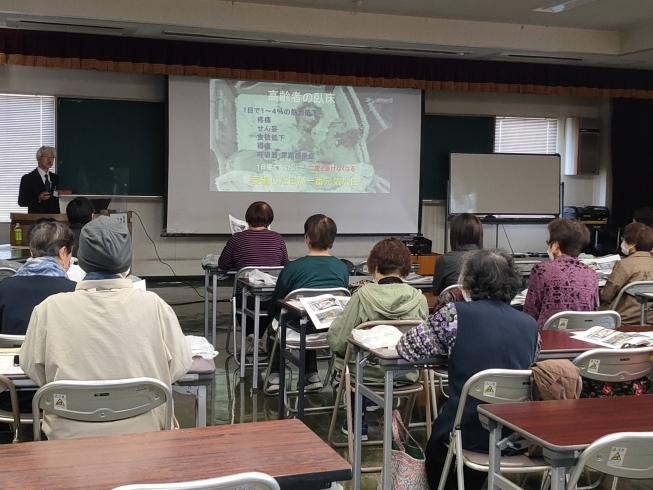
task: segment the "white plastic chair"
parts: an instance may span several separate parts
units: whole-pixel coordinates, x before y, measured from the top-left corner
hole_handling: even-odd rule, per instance
[[[625,285],[619,292],[616,297],[611,306],[612,310],[616,310],[619,303],[626,293],[634,297],[636,293],[653,293],[653,281],[636,281]],[[640,323],[645,326],[647,318],[646,315],[647,313],[646,306],[642,305],[642,310],[640,317]]]
[[[236,490],[245,489],[268,490],[281,490],[276,480],[269,475],[259,472],[248,472],[229,476],[185,482],[173,483],[145,484],[136,484],[123,486],[114,488],[113,490]]]
[[[0,334],[0,348],[17,348],[21,347],[25,339],[25,335],[18,335]]]
[[[569,311],[565,311],[554,314],[544,323],[543,330],[586,330],[595,326],[599,326],[610,329],[617,329],[621,324],[621,316],[615,311],[607,310],[605,311],[583,312]]]
[[[573,360],[573,364],[578,367],[581,376],[593,380],[605,382],[623,382],[635,380],[648,375],[653,371],[653,362],[651,358],[653,354],[653,346],[633,349],[619,349],[601,348],[588,351],[581,354]]]
[[[567,485],[565,490],[574,490],[585,468],[590,468],[605,474],[614,476],[615,480],[620,477],[634,479],[653,479],[653,432],[624,432],[607,435],[595,441],[581,453],[577,463],[570,475]]]
[[[322,289],[306,288],[300,288],[289,293],[285,298],[287,300],[295,300],[304,297],[311,297],[326,294],[331,294],[335,296],[350,296],[349,290],[345,288],[339,287],[337,288],[326,288]],[[329,345],[326,340],[325,336],[321,335],[316,338],[311,335],[307,335],[306,340],[306,349],[311,350],[330,349]],[[264,384],[264,392],[266,392],[272,365],[279,341],[280,335],[278,329],[269,361]],[[300,350],[300,342],[299,335],[290,336],[286,335],[286,349],[291,350]],[[324,407],[309,407],[303,408],[304,412],[324,411],[333,408],[329,406]],[[328,381],[332,372],[333,364],[332,355],[324,358],[329,360],[329,364],[325,381]],[[287,312],[282,309],[279,321],[280,325],[288,321]],[[299,410],[289,406],[285,398],[284,403],[288,412],[296,412]],[[298,393],[286,390],[285,395],[293,395]],[[298,403],[303,403],[303,401],[298,400]],[[300,357],[304,354],[300,352]],[[303,382],[300,379],[298,383]],[[327,386],[326,382],[323,388]]]
[[[61,380],[46,384],[37,391],[32,402],[32,412],[33,420],[38,420],[40,410],[63,418],[80,421],[101,423],[131,418],[142,414],[165,404],[165,430],[171,429],[171,421],[173,410],[171,389],[164,383],[154,378],[140,377],[136,378],[105,381],[73,381]],[[35,441],[41,440],[41,426],[36,422],[33,426]]]
[[[471,396],[485,403],[497,404],[504,403],[526,402],[531,400],[531,370],[489,369],[478,373],[468,379],[462,390],[454,421],[449,447],[438,490],[443,490],[445,485],[454,456],[456,460],[457,478],[459,490],[464,490],[463,466],[466,466],[478,471],[489,472],[489,455],[468,450],[462,449],[462,431],[460,426],[467,398]],[[524,454],[515,456],[502,456],[500,461],[502,473],[543,473],[549,470],[550,466],[546,464],[542,458],[530,458]],[[492,395],[486,395],[485,386],[493,386]]]

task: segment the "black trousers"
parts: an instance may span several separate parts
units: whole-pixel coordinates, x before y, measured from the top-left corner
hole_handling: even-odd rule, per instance
[[[431,490],[437,490],[444,467],[448,450],[447,446],[439,440],[435,440],[433,437],[428,440],[425,456],[425,464],[428,483]],[[480,490],[487,477],[487,473],[474,470],[465,466],[463,470],[465,490]],[[457,479],[454,459],[452,462],[445,486],[445,490],[457,490]]]
[[[271,321],[269,316],[259,316],[259,339],[262,338]],[[246,316],[246,334],[249,335],[254,333],[254,322],[252,317]],[[247,308],[253,311],[255,306],[255,301],[253,296],[247,296]],[[260,302],[260,312],[266,313],[269,306],[269,300]],[[242,294],[236,294],[236,305],[238,309],[242,307]],[[241,323],[241,315],[237,315],[237,321],[240,326]]]

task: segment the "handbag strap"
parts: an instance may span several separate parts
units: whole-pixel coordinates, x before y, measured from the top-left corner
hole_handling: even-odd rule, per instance
[[[402,452],[406,452],[403,443],[406,442],[411,442],[418,448],[423,451],[420,445],[413,437],[405,426],[398,410],[393,410],[393,419],[392,428],[393,438]]]

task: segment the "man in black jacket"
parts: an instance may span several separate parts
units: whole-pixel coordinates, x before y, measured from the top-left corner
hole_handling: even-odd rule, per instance
[[[59,214],[60,210],[58,192],[59,178],[57,174],[48,172],[53,165],[55,157],[54,148],[45,146],[37,150],[36,157],[39,166],[30,173],[24,175],[21,179],[18,200],[19,206],[28,207],[28,213],[51,214]]]

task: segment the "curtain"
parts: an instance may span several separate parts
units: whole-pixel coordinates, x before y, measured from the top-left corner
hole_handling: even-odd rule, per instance
[[[107,71],[245,79],[273,80],[302,83],[444,90],[605,97],[653,98],[653,70],[639,70],[472,60],[458,60],[388,55],[193,42],[69,33],[0,29],[0,63],[33,66],[88,69]]]

